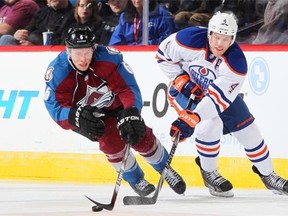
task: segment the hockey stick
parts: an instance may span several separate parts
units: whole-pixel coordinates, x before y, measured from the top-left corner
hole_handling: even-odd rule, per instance
[[[125,168],[127,160],[127,159],[129,155],[131,144],[128,144],[127,143],[124,158],[123,156],[122,161],[120,169],[118,173],[118,175],[114,188],[113,194],[111,200],[112,201],[108,204],[105,204],[97,202],[85,195],[85,197],[95,204],[96,205],[92,207],[92,211],[100,211],[104,209],[111,211],[112,211],[115,205],[117,196],[120,188],[121,182],[123,178],[123,175]]]
[[[173,157],[175,153],[179,140],[180,136],[180,132],[177,132],[176,136],[173,142],[173,144],[170,151],[169,156],[164,169],[159,180],[155,191],[152,197],[148,197],[132,196],[125,196],[123,199],[124,206],[125,205],[151,205],[156,203],[157,199],[163,185],[165,178]]]
[[[164,169],[159,180],[155,191],[152,197],[148,197],[130,196],[125,196],[123,199],[124,206],[125,205],[152,205],[156,203],[157,199],[163,185],[165,178],[167,172],[171,163],[176,150],[177,146],[179,142],[180,136],[181,135],[179,131],[178,131],[173,141],[173,145],[172,146]],[[195,98],[196,97],[192,94],[189,99],[188,101],[187,108],[191,109],[194,100]]]

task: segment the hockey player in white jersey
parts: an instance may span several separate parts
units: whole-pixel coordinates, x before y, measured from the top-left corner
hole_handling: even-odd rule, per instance
[[[209,188],[210,193],[215,196],[233,197],[232,184],[217,171],[217,160],[220,150],[220,141],[222,134],[232,134],[244,147],[246,154],[253,165],[252,170],[257,173],[266,187],[276,193],[288,195],[288,181],[275,173],[267,145],[258,128],[254,121],[254,118],[243,100],[239,95],[240,90],[247,74],[247,64],[246,59],[241,49],[235,41],[238,28],[236,16],[229,12],[217,12],[209,21],[208,29],[199,27],[189,27],[171,35],[162,42],[159,46],[156,58],[161,69],[165,74],[171,80],[168,91],[168,99],[178,113],[178,118],[172,124],[170,132],[171,137],[175,136],[176,131],[180,131],[182,135],[179,141],[183,141],[195,132],[195,140],[197,151],[200,156],[196,158],[196,162],[200,169],[205,186]],[[187,109],[186,105],[191,95],[195,98],[191,108]]]

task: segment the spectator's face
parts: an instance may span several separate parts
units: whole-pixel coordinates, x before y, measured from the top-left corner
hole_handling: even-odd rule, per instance
[[[113,12],[113,13],[118,14],[119,14],[123,11],[125,10],[128,0],[109,0],[108,3],[108,4]]]
[[[93,8],[92,3],[89,3],[89,0],[80,0],[79,4],[77,8],[77,12],[80,19],[81,23],[84,23],[88,21],[92,16]]]
[[[212,32],[211,36],[208,37],[211,52],[213,53],[215,57],[219,57],[223,55],[227,50],[232,42],[232,36],[220,34],[213,32]]]
[[[84,48],[74,49],[70,48],[68,52],[69,52],[70,57],[73,63],[76,67],[77,69],[81,71],[85,71],[88,69],[92,59],[93,54],[93,50],[90,46],[90,48]]]
[[[143,6],[143,0],[131,0],[132,2],[132,3],[136,9],[142,8]]]
[[[47,6],[52,8],[56,10],[62,8],[66,8],[68,6],[69,0],[47,0]]]
[[[4,0],[4,3],[9,6],[14,4],[16,2],[20,0]]]

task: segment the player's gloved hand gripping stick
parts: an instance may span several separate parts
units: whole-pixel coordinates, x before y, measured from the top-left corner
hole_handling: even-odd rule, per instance
[[[96,141],[96,136],[97,136],[101,137],[104,133],[105,132],[105,128],[104,121],[101,119],[104,118],[105,114],[102,110],[97,108],[98,107],[93,107],[89,105],[84,105],[80,106],[77,106],[71,107],[68,118],[69,123],[77,127],[72,131],[74,131],[81,134],[82,135],[93,141]]]
[[[176,150],[177,146],[179,142],[180,135],[179,131],[178,131],[175,138],[174,138],[172,147],[170,151],[169,156],[164,169],[159,180],[155,191],[152,197],[148,197],[132,196],[125,196],[123,199],[124,206],[125,205],[151,205],[156,203],[157,199],[162,187],[165,180],[165,177],[171,163]]]
[[[181,93],[187,98],[191,97],[192,94],[193,96],[193,100],[201,100],[204,96],[204,92],[202,88],[197,84],[192,82],[187,72],[183,72],[175,78],[172,82],[172,88],[178,92]]]
[[[123,172],[124,174],[127,159],[129,155],[131,145],[135,145],[139,143],[139,142],[145,135],[145,124],[137,108],[133,107],[122,110],[118,113],[117,118],[118,122],[117,126],[121,137],[127,143],[124,157],[123,157],[121,165],[115,185],[110,204],[105,204],[97,202],[87,196],[85,197],[96,205],[92,207],[92,211],[101,211],[104,209],[109,210],[113,210],[123,177]]]
[[[171,137],[175,137],[176,136],[176,132],[180,131],[181,134],[179,142],[182,142],[193,135],[196,125],[199,123],[200,119],[199,115],[196,113],[195,113],[188,109],[186,109],[181,111],[180,110],[178,118],[173,122],[170,131],[170,135]]]
[[[167,171],[168,170],[171,163],[176,150],[178,144],[182,136],[181,131],[181,129],[177,128],[179,129],[175,129],[174,133],[172,135],[170,131],[170,134],[173,138],[173,144],[170,151],[165,167],[158,182],[156,189],[152,197],[127,196],[122,199],[124,200],[123,201],[124,205],[151,205],[156,203],[160,192],[164,182]],[[188,102],[187,108],[191,107],[195,97],[192,93]],[[187,123],[183,121],[186,125]],[[172,123],[172,127],[173,129],[173,125]],[[194,133],[194,129],[193,127],[193,131]]]
[[[132,107],[123,110],[118,113],[117,118],[118,123],[117,126],[119,133],[121,137],[126,143],[130,143],[132,145],[137,145],[145,135],[146,131],[146,128],[145,123],[140,113],[136,107]]]

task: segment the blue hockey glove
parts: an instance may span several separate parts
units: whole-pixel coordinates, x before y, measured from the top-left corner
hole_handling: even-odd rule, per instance
[[[181,133],[180,137],[179,142],[182,142],[186,140],[186,138],[190,137],[193,135],[196,125],[199,123],[200,119],[199,115],[189,110],[183,110],[179,113],[179,117],[172,123],[170,130],[170,135],[171,137],[175,137],[178,131]]]

